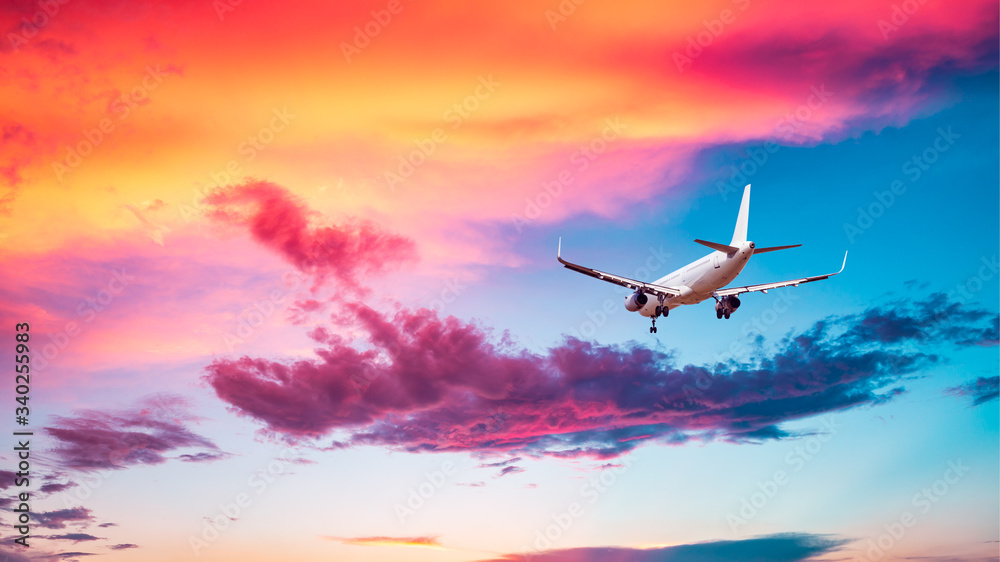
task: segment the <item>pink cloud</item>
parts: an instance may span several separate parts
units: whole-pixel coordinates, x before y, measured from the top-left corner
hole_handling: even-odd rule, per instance
[[[781,342],[777,352],[753,365],[675,366],[669,353],[635,344],[611,346],[571,339],[541,355],[516,346],[506,334],[496,338],[487,329],[424,309],[382,314],[363,304],[347,304],[344,322],[364,336],[357,342],[326,332],[321,339],[325,346],[315,350],[320,359],[286,363],[259,358],[220,359],[208,366],[205,378],[219,397],[238,413],[263,423],[266,432],[296,439],[318,438],[340,431],[349,435],[334,446],[375,445],[414,452],[473,451],[612,458],[645,443],[681,444],[691,439],[723,439],[740,442],[789,437],[779,426],[783,422],[864,404],[880,404],[903,392],[900,378],[933,364],[936,358],[923,352],[897,348],[897,344],[931,341],[973,346],[965,334],[991,331],[986,312],[952,303],[940,294],[923,301],[895,303],[890,307],[818,322],[809,330]],[[488,412],[504,412],[500,420]],[[831,335],[834,325],[844,333]],[[908,325],[906,332],[892,327]]]
[[[194,225],[170,230],[160,246],[134,230],[130,236],[110,241],[83,237],[69,246],[43,255],[16,253],[4,256],[0,270],[0,320],[9,323],[30,320],[35,356],[31,359],[36,369],[52,374],[38,383],[51,386],[55,397],[74,395],[78,385],[88,385],[88,375],[99,370],[127,367],[133,371],[144,365],[191,361],[216,353],[229,352],[242,343],[230,344],[237,331],[246,336],[247,317],[253,315],[252,335],[240,339],[250,345],[259,337],[281,346],[286,343],[281,331],[288,307],[308,291],[309,280],[273,253],[244,236],[226,239],[198,236]],[[142,384],[134,373],[120,383],[126,387]],[[260,323],[258,307],[268,314]],[[128,210],[121,209],[122,216],[132,220]]]
[[[300,270],[315,275],[321,281],[331,275],[341,281],[346,289],[357,289],[356,278],[359,274],[379,273],[389,265],[414,258],[414,246],[412,242],[400,236],[384,232],[370,222],[350,220],[339,225],[325,225],[316,213],[310,211],[291,192],[270,182],[251,181],[240,185],[226,187],[209,194],[205,200],[210,207],[209,216],[218,221],[237,226],[246,226],[256,241],[275,251]]]

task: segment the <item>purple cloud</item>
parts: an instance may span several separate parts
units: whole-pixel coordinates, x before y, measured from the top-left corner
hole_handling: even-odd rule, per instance
[[[542,355],[522,349],[476,325],[450,317],[442,319],[429,310],[399,310],[389,317],[361,304],[345,304],[346,322],[364,335],[362,347],[332,334],[317,351],[320,359],[288,363],[247,357],[217,360],[207,367],[206,382],[238,413],[262,422],[266,432],[294,439],[318,438],[337,430],[348,430],[350,438],[334,446],[375,445],[410,451],[462,451],[602,458],[613,458],[645,443],[682,444],[692,439],[749,442],[788,437],[780,423],[847,408],[884,403],[904,391],[901,381],[940,361],[928,348],[928,344],[977,345],[997,339],[994,315],[950,301],[942,294],[919,301],[900,301],[852,315],[823,319],[804,332],[781,340],[776,352],[751,364],[676,365],[670,353],[636,344],[609,346],[570,338]],[[485,412],[503,411],[504,424],[491,424]]]
[[[646,549],[619,547],[590,547],[556,550],[542,550],[536,553],[524,554],[509,554],[500,558],[481,561],[486,562],[711,562],[726,560],[738,560],[742,562],[799,562],[813,559],[817,556],[837,551],[847,541],[819,535],[801,534],[781,534],[734,541],[719,541]],[[546,548],[543,541],[540,548]]]
[[[973,381],[970,381],[964,384],[946,389],[946,393],[951,395],[971,398],[973,406],[978,406],[993,400],[1000,398],[1000,376],[994,376],[990,377],[980,377]]]
[[[189,406],[186,400],[180,396],[160,395],[141,402],[137,407],[118,411],[81,410],[71,417],[54,416],[54,424],[44,430],[60,443],[53,451],[62,468],[79,470],[120,469],[135,465],[152,465],[167,462],[166,453],[180,449],[201,449],[198,453],[181,455],[181,461],[197,462],[219,459],[227,455],[211,441],[192,432],[186,427],[196,419],[188,413]]]
[[[62,529],[66,528],[67,524],[75,524],[85,527],[93,523],[95,519],[91,514],[91,510],[83,507],[76,507],[33,514],[36,524],[42,527],[50,529]]]

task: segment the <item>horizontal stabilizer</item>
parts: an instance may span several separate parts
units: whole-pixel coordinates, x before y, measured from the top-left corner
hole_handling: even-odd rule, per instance
[[[755,248],[753,253],[757,254],[775,251],[792,248],[799,247],[802,245],[800,243],[795,245],[790,245],[773,247],[759,248]]]
[[[711,242],[699,239],[694,239],[695,242],[703,245],[713,249],[727,254],[731,254],[738,251],[739,248],[732,246]]]

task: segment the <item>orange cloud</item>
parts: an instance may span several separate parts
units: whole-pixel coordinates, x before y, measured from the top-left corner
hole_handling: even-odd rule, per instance
[[[336,541],[346,545],[361,546],[417,547],[438,548],[444,548],[436,536],[400,537],[378,536],[360,537],[348,538],[328,536],[322,538],[329,540]]]
[[[904,122],[947,100],[948,79],[996,67],[997,16],[991,0],[965,0],[961,6],[927,3],[900,16],[893,0],[795,4],[773,0],[716,0],[692,6],[640,0],[624,5],[602,3],[480,4],[370,0],[346,5],[312,1],[289,6],[270,3],[209,3],[180,0],[150,6],[95,0],[74,0],[36,30],[22,29],[37,5],[28,2],[0,10],[0,28],[25,35],[25,42],[0,47],[0,123],[4,142],[0,165],[0,242],[28,254],[58,251],[84,236],[109,243],[137,235],[165,245],[187,227],[205,227],[204,194],[223,186],[257,179],[287,186],[311,208],[392,225],[394,231],[413,240],[429,269],[461,268],[473,264],[522,265],[509,243],[525,229],[583,215],[620,219],[636,206],[699,180],[694,167],[698,153],[717,145],[772,139],[784,144],[817,143]],[[624,124],[609,133],[608,122]]]

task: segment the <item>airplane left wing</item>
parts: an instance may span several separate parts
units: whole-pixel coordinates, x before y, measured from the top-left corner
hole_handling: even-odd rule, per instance
[[[641,290],[646,294],[668,298],[680,295],[681,291],[676,288],[647,283],[589,268],[569,262],[561,258],[561,239],[560,237],[557,253],[557,260],[567,268],[580,273],[634,290]]]
[[[765,292],[770,289],[779,288],[789,286],[797,286],[801,284],[816,281],[823,280],[841,273],[846,265],[847,252],[845,252],[844,260],[840,270],[833,273],[779,282],[761,284],[730,288],[717,290],[713,295],[717,297],[722,297],[757,291]]]

